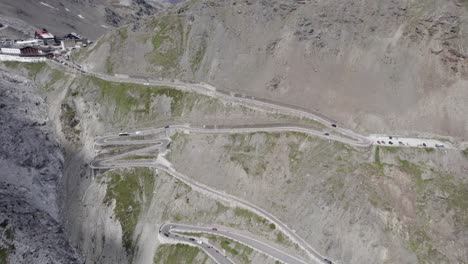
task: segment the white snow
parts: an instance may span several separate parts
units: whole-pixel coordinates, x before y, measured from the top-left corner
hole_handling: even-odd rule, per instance
[[[42,2],[39,3],[41,4],[52,9],[59,9],[57,8],[52,6],[46,3]]]

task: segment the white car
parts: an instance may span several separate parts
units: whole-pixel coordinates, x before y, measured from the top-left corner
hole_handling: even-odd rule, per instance
[[[197,240],[196,242],[201,245],[202,243],[202,241],[201,240]]]
[[[135,133],[136,135],[140,135],[141,133],[141,131],[136,131]]]

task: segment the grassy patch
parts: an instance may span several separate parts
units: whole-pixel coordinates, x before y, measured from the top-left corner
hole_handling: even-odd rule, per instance
[[[52,86],[57,82],[64,78],[65,74],[61,71],[53,69],[51,74],[50,77],[50,81],[48,83],[49,86]]]
[[[107,175],[107,191],[103,202],[109,205],[115,200],[115,205],[114,212],[121,225],[123,233],[123,245],[129,255],[133,255],[134,248],[133,239],[133,233],[145,203],[149,203],[152,200],[155,181],[155,175],[149,168],[138,168],[128,171],[129,170],[110,171]]]
[[[468,148],[467,148],[463,150],[462,153],[465,157],[466,158],[468,158]]]
[[[14,61],[6,61],[1,63],[4,65],[8,68],[14,69],[18,69],[20,66],[20,62]]]
[[[178,245],[160,245],[157,250],[154,259],[154,264],[178,264],[207,263],[208,257],[199,248],[186,245],[176,244]]]
[[[266,219],[246,209],[245,209],[237,207],[234,209],[234,213],[236,217],[241,217],[247,219],[249,219],[250,222],[257,223],[265,224],[265,225],[269,224],[269,221]]]
[[[166,16],[159,19],[155,20],[156,27],[160,30],[152,37],[153,50],[150,55],[150,62],[154,64],[159,65],[165,68],[166,70],[177,66],[179,58],[183,55],[183,29],[182,24],[180,20],[177,16]]]
[[[203,34],[200,44],[196,49],[192,49],[194,50],[191,58],[190,59],[191,68],[193,73],[195,73],[200,67],[201,62],[203,59],[205,55],[207,48],[207,39],[206,41],[207,35],[205,34],[207,33]]]
[[[234,257],[237,257],[241,262],[242,263],[251,263],[249,256],[253,253],[253,249],[234,241],[226,238],[222,238],[220,244],[221,248],[225,250],[226,252]]]
[[[34,80],[41,71],[46,67],[46,63],[44,62],[38,62],[36,63],[27,63],[23,64],[24,67],[28,72],[29,77]]]
[[[126,157],[123,159],[128,160],[143,160],[154,159],[157,157],[153,155],[133,155],[131,156]]]
[[[118,34],[120,38],[121,41],[126,41],[128,38],[128,27],[123,27],[118,30]]]
[[[147,86],[128,83],[118,83],[110,82],[94,77],[85,77],[100,88],[101,99],[112,102],[116,106],[118,114],[128,114],[131,112],[137,113],[150,114],[151,110],[151,104],[153,99],[159,96],[165,96],[171,98],[171,112],[172,116],[181,116],[185,105],[190,103],[188,101],[194,100],[193,96],[189,93],[165,86]]]
[[[277,235],[276,239],[278,243],[279,242],[281,244],[285,242],[285,238],[283,234],[284,233],[278,232]]]
[[[8,259],[9,253],[8,249],[4,248],[1,248],[0,246],[0,264],[8,264]]]
[[[434,152],[435,149],[433,148],[425,148],[425,150],[427,153],[431,153]]]
[[[374,157],[374,164],[377,171],[382,175],[384,175],[384,166],[382,162],[381,163],[380,154],[380,147],[377,146],[375,150]]]

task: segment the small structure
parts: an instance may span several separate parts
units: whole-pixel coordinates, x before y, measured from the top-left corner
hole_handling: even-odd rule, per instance
[[[47,29],[44,29],[40,30],[36,30],[35,34],[35,38],[39,39],[48,40],[54,40],[54,35],[48,32]]]
[[[2,54],[11,55],[20,55],[21,53],[21,51],[19,47],[9,46],[10,47],[6,46],[8,47],[2,47],[1,46],[0,51]]]
[[[30,56],[28,57],[37,56],[41,56],[45,55],[43,51],[36,47],[32,47],[28,46],[30,47],[24,47],[20,49],[20,56]]]
[[[18,45],[24,46],[33,45],[44,45],[44,41],[43,40],[35,39],[31,39],[27,40],[17,40],[16,43]]]

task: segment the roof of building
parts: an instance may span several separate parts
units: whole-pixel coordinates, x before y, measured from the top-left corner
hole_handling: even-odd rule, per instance
[[[50,38],[54,38],[54,35],[53,35],[47,31],[45,30],[36,30],[36,34],[37,34],[43,38],[46,39]]]

